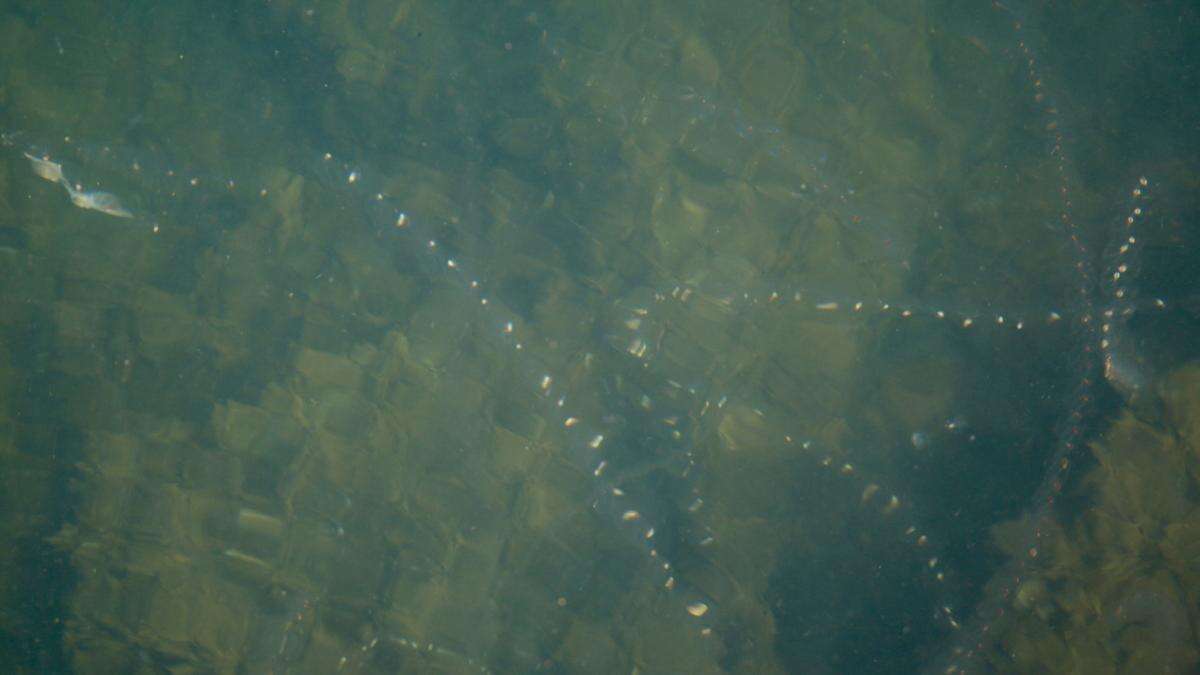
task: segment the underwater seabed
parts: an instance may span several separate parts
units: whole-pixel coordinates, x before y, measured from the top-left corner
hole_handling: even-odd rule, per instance
[[[1097,463],[1082,478],[1074,496],[1081,507],[1075,517],[1053,521],[1033,574],[1016,589],[1009,619],[984,662],[997,672],[1150,673],[1192,673],[1200,662],[1196,628],[1200,619],[1200,430],[1200,363],[1193,362],[1169,373],[1126,408],[1089,447]],[[995,541],[1010,557],[1024,556],[1021,523],[1013,522],[995,527]]]
[[[633,13],[611,36],[558,29],[592,24],[586,5],[557,23],[522,14],[477,38],[457,38],[440,5],[418,6],[402,50],[372,14],[336,13],[307,13],[283,24],[338,57],[323,124],[312,139],[278,116],[245,127],[279,137],[235,161],[243,124],[175,135],[171,115],[151,116],[134,137],[93,125],[93,106],[23,104],[22,109],[89,110],[88,120],[32,117],[62,132],[17,137],[0,172],[0,202],[22,226],[0,231],[1,396],[29,429],[0,440],[11,457],[9,513],[35,513],[27,540],[50,538],[67,582],[20,585],[6,609],[53,588],[60,597],[44,609],[55,658],[81,672],[572,672],[623,673],[862,672],[875,656],[922,666],[972,635],[966,586],[1008,611],[966,670],[1139,672],[1194,668],[1186,572],[1187,499],[1195,476],[1141,448],[1103,460],[1089,479],[1058,494],[1091,507],[1071,520],[1034,508],[1061,530],[1038,540],[1038,564],[1012,566],[1029,577],[991,593],[955,572],[987,543],[987,526],[1024,512],[1045,467],[1037,448],[1082,447],[1103,424],[1089,419],[1054,445],[1055,421],[1076,409],[1071,386],[1092,371],[1080,347],[1072,258],[1043,223],[1062,216],[1057,175],[1039,74],[1006,66],[1025,41],[921,30],[874,7],[835,22],[790,10],[744,22],[714,16],[716,36],[688,27],[692,6]],[[1103,181],[1071,188],[1093,239],[1107,241],[1119,210]],[[1004,110],[980,112],[966,100],[904,95],[938,84],[930,64],[948,64],[947,91],[989,90]],[[312,86],[277,88],[248,68],[230,68],[216,81],[311,97]],[[181,79],[146,76],[176,101],[223,101]],[[1018,522],[996,532],[1007,553],[1020,561],[1032,527]],[[506,108],[495,82],[537,82],[543,93]],[[1126,415],[1169,440],[1167,403]],[[68,132],[108,137],[116,148],[54,139]],[[1184,481],[1170,509],[1141,506],[1167,499],[1164,481]],[[915,128],[943,140],[947,153],[928,153]],[[1001,473],[1033,475],[1023,491],[1001,483]],[[527,67],[505,55],[512,44],[535,53]],[[307,86],[314,60],[289,58]],[[52,44],[31,28],[19,44]],[[970,507],[995,515],[976,529]],[[483,275],[489,306],[466,269]],[[76,91],[46,99],[92,102]],[[67,63],[84,53],[64,38]],[[1116,430],[1095,447],[1120,448]],[[451,253],[426,254],[434,237]],[[828,3],[836,19],[854,3]],[[362,139],[387,139],[377,155]]]

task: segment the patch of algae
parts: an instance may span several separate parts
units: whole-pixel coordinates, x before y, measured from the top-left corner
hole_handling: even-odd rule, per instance
[[[1168,375],[1155,389],[1153,398],[1127,410],[1090,446],[1097,462],[1079,487],[1088,506],[1073,522],[1057,525],[1045,548],[1050,562],[1023,584],[1016,594],[1015,620],[1006,625],[998,643],[1003,652],[989,655],[990,665],[1000,672],[1172,673],[1195,672],[1200,662],[1196,631],[1200,615],[1200,442],[1200,364],[1191,364]],[[1008,548],[1019,547],[1016,525],[997,528],[997,539]]]

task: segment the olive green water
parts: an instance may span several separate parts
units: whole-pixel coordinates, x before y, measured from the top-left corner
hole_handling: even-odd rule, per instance
[[[1138,291],[1170,302],[1122,325],[1144,386],[1132,400],[1092,377],[1086,437],[1105,441],[1075,454],[1049,561],[1031,570],[974,670],[1194,668],[1194,376],[1178,367],[1193,356],[1196,184],[1194,11],[1185,6],[996,7],[933,3],[502,3],[301,4],[8,7],[1,16],[0,147],[0,390],[5,512],[3,663],[20,672],[914,672],[972,641],[974,608],[997,592],[995,576],[1028,538],[1018,519],[1031,510],[1090,362],[1073,322],[1081,307],[1060,194],[1066,164],[1072,216],[1098,270],[1138,175],[1154,186]],[[704,595],[708,636],[622,528],[623,511],[592,506],[613,485],[630,491],[681,584]],[[610,466],[602,477],[531,383],[546,375],[605,440]],[[73,207],[64,188],[35,176],[24,152],[60,161],[69,180],[119,197],[132,219]],[[779,287],[841,302],[838,311],[739,303],[737,297]],[[430,237],[470,274],[457,275],[426,249]],[[881,301],[916,308],[916,320],[873,310]],[[686,303],[654,299],[682,285],[695,291]],[[1030,321],[1022,331],[994,325],[998,314]],[[483,308],[469,279],[483,279],[490,304]],[[513,318],[520,350],[495,317]]]

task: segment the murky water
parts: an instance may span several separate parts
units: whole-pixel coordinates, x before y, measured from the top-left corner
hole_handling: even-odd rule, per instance
[[[1097,426],[1126,396],[1154,377],[1135,322],[1176,312],[1174,299],[1139,281],[1147,240],[1167,242],[1157,176],[1139,170],[1082,176],[1073,148],[1092,128],[1070,113],[1034,9],[856,5],[618,6],[282,5],[258,9],[161,7],[102,18],[83,8],[11,16],[6,31],[22,58],[7,74],[4,149],[4,324],[24,408],[14,443],[44,487],[65,509],[34,527],[61,578],[42,662],[77,671],[182,666],[266,672],[882,672],[1003,668],[995,646],[1029,581],[1057,563],[1046,543]],[[1139,616],[1158,587],[1125,602]]]

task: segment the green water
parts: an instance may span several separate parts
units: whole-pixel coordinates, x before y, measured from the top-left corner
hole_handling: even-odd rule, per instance
[[[1151,540],[1187,541],[1189,496],[1135,518],[1098,476],[1113,462],[1082,447],[1132,409],[1151,427],[1186,428],[1187,408],[1157,382],[1195,354],[1195,12],[1184,4],[998,7],[957,3],[284,3],[108,6],[13,4],[0,13],[0,275],[0,446],[4,451],[3,664],[15,672],[912,672],[952,662],[983,672],[1068,662],[1064,626],[1084,624],[1095,663],[1132,672],[1148,667],[1135,632],[1158,616],[1160,667],[1187,670],[1195,588],[1175,566],[1182,542],[1148,553],[1126,529],[1095,527],[1088,543],[1053,538],[1038,564],[1019,563],[1033,526],[1003,525],[1032,512],[1061,528],[1115,511]],[[1138,310],[1118,328],[1141,392],[1105,385],[1082,318],[1088,305]],[[1131,301],[1119,303],[1098,286],[1140,175],[1149,179]],[[57,163],[74,190],[112,193],[132,218],[77,207],[63,185],[41,180],[25,154]],[[1074,561],[1165,559],[1120,572],[1129,593],[1088,585]],[[983,636],[979,607],[1016,617],[994,625],[980,655],[960,656]],[[1150,475],[1121,494],[1169,493]],[[1080,471],[1047,467],[1065,455]]]

